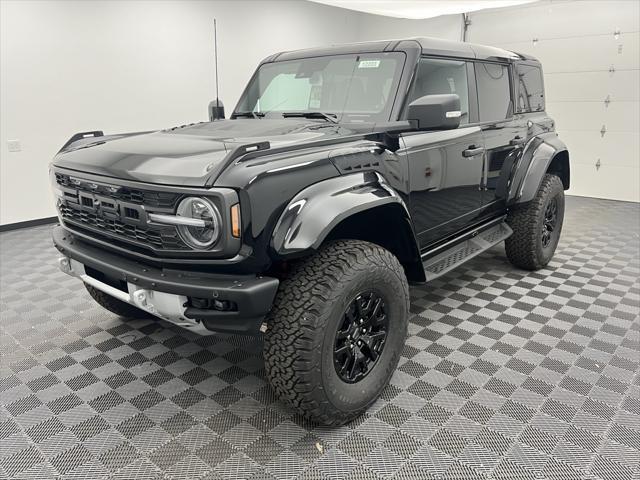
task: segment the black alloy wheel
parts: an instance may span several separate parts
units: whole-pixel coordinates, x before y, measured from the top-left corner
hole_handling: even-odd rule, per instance
[[[557,227],[558,211],[558,207],[557,200],[554,196],[550,201],[545,210],[543,223],[542,234],[542,245],[545,249],[549,246],[553,237],[553,233]]]
[[[376,364],[383,350],[387,334],[388,324],[388,319],[383,298],[375,292],[370,291],[358,294],[348,306],[343,316],[343,320],[336,333],[334,348],[334,363],[338,376],[347,383],[356,383],[366,377]]]

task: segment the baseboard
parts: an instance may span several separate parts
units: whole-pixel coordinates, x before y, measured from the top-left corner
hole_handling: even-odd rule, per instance
[[[56,223],[58,220],[58,216],[49,217],[20,222],[13,223],[9,224],[0,225],[0,232],[3,232],[18,229],[38,226]]]

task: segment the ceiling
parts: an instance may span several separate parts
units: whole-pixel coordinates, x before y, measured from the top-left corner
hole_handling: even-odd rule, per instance
[[[421,19],[430,18],[442,15],[466,13],[488,8],[498,8],[531,3],[538,0],[310,0],[315,2],[362,12],[392,17],[410,19]]]

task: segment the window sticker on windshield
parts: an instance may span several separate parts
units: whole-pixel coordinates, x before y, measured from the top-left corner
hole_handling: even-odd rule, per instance
[[[380,64],[380,60],[363,60],[359,62],[358,68],[378,68]]]

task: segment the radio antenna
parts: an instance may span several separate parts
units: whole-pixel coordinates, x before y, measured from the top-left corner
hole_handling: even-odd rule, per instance
[[[218,65],[217,42],[217,22],[214,17],[214,51],[215,73],[215,77],[216,99],[216,107],[218,110],[220,106],[219,103],[219,99],[218,76]]]

